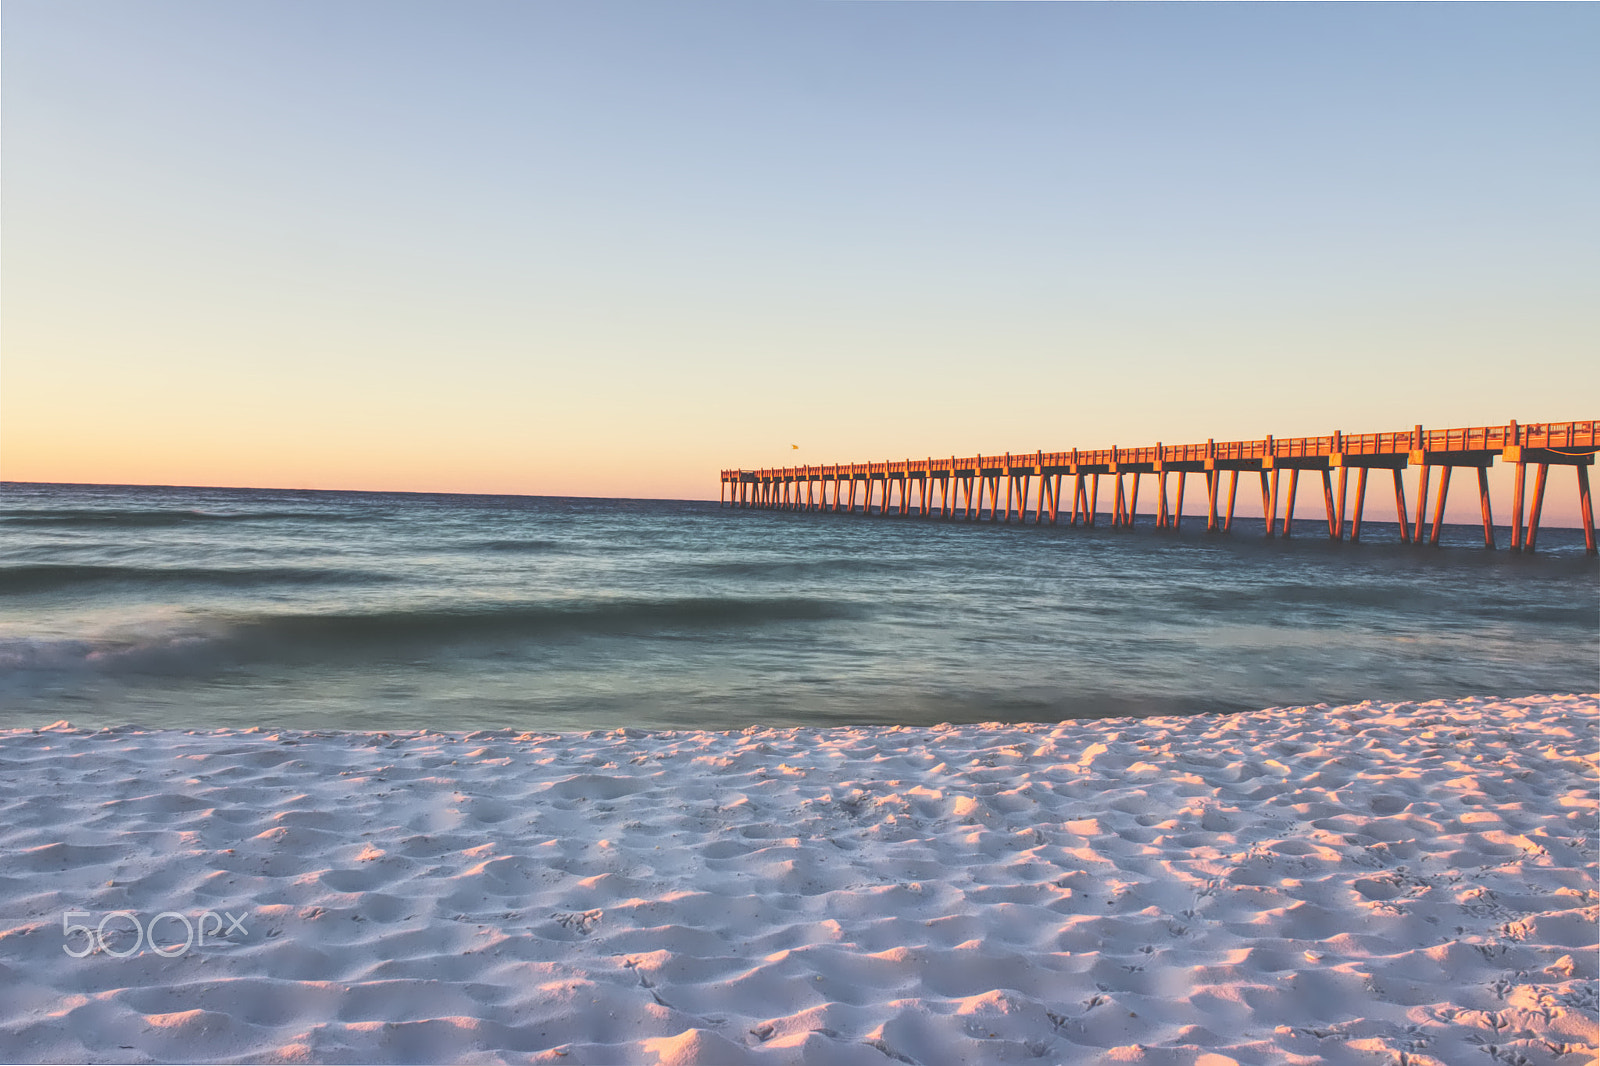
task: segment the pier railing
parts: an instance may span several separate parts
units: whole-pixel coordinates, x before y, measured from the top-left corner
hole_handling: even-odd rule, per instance
[[[1205,476],[1207,531],[1231,532],[1240,472],[1259,474],[1267,537],[1291,535],[1300,471],[1320,472],[1329,538],[1359,540],[1369,470],[1391,470],[1402,540],[1438,544],[1452,471],[1460,466],[1476,469],[1486,547],[1496,546],[1486,469],[1498,459],[1515,465],[1510,549],[1534,550],[1550,466],[1574,467],[1587,550],[1597,553],[1588,471],[1600,446],[1600,420],[1427,430],[1420,424],[1406,431],[1285,438],[1045,452],[749,469],[721,471],[721,503],[730,507],[953,519],[1028,522],[1031,503],[1033,523],[1058,524],[1063,481],[1069,478],[1072,497],[1068,518],[1071,525],[1097,523],[1100,477],[1112,478],[1112,526],[1131,528],[1135,523],[1141,475],[1157,477],[1156,529],[1177,529],[1181,522],[1186,478],[1191,472]],[[1408,511],[1401,471],[1410,465],[1420,467],[1414,520]],[[1431,525],[1427,521],[1430,474],[1440,469]],[[1280,471],[1289,471],[1285,513],[1279,525]],[[1356,472],[1355,508],[1347,512],[1348,473]],[[1525,508],[1527,471],[1536,470],[1531,505]],[[1176,506],[1169,509],[1169,475],[1176,479]],[[1225,503],[1218,505],[1223,473],[1228,474]]]

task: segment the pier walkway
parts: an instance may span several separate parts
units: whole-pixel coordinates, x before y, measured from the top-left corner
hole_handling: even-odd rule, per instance
[[[1068,522],[1096,525],[1102,477],[1110,478],[1111,526],[1131,529],[1137,516],[1141,477],[1152,474],[1156,481],[1155,529],[1179,529],[1188,474],[1204,475],[1207,532],[1231,532],[1240,473],[1258,473],[1267,536],[1291,536],[1300,472],[1320,475],[1328,538],[1360,540],[1369,471],[1391,470],[1400,536],[1407,542],[1438,544],[1452,472],[1461,467],[1475,469],[1486,548],[1496,547],[1487,470],[1497,460],[1515,465],[1510,544],[1512,551],[1534,551],[1550,466],[1574,468],[1587,552],[1597,553],[1588,471],[1600,446],[1600,421],[1520,424],[1514,421],[1503,426],[1356,434],[1243,441],[1051,452],[721,471],[721,501],[726,507],[1026,523],[1058,524],[1064,486],[1069,492]],[[1408,510],[1402,472],[1408,466],[1420,467],[1414,517]],[[1434,469],[1439,470],[1430,523],[1428,498]],[[1354,507],[1347,510],[1349,474],[1355,473]],[[1526,488],[1529,467],[1536,470],[1530,502]],[[1280,473],[1289,473],[1284,496]]]

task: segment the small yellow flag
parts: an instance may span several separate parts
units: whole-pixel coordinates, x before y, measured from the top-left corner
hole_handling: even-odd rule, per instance
[[[798,451],[799,447],[797,444],[792,444],[791,448]]]

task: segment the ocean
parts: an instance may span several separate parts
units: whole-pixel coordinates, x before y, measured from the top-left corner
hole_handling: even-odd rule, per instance
[[[1438,549],[1400,545],[1394,524],[1366,522],[1361,545],[1333,544],[1304,518],[1294,539],[1266,541],[1260,520],[1237,520],[1232,535],[1210,535],[1191,517],[1178,535],[1141,530],[1087,529],[723,509],[713,502],[5,483],[0,494],[0,728],[49,725],[397,730],[734,729],[757,726],[1053,721],[1069,718],[1230,711],[1278,706],[1596,691],[1600,686],[1600,583],[1579,531],[1544,528],[1534,556],[1484,551],[1479,527],[1449,527]]]

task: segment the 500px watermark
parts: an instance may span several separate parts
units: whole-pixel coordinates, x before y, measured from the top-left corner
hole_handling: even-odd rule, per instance
[[[244,923],[246,915],[211,911],[198,912],[192,922],[186,914],[164,910],[143,923],[138,913],[128,910],[105,912],[95,926],[83,924],[75,919],[93,919],[90,911],[68,910],[62,914],[64,940],[63,951],[72,958],[82,958],[96,951],[120,958],[132,956],[146,946],[158,955],[169,958],[182,956],[192,948],[206,948],[208,935],[215,941],[227,942],[234,934],[249,935]],[[157,942],[157,924],[162,926],[163,941]],[[181,930],[183,937],[182,942],[172,939]],[[126,941],[131,935],[132,943],[113,943]]]

